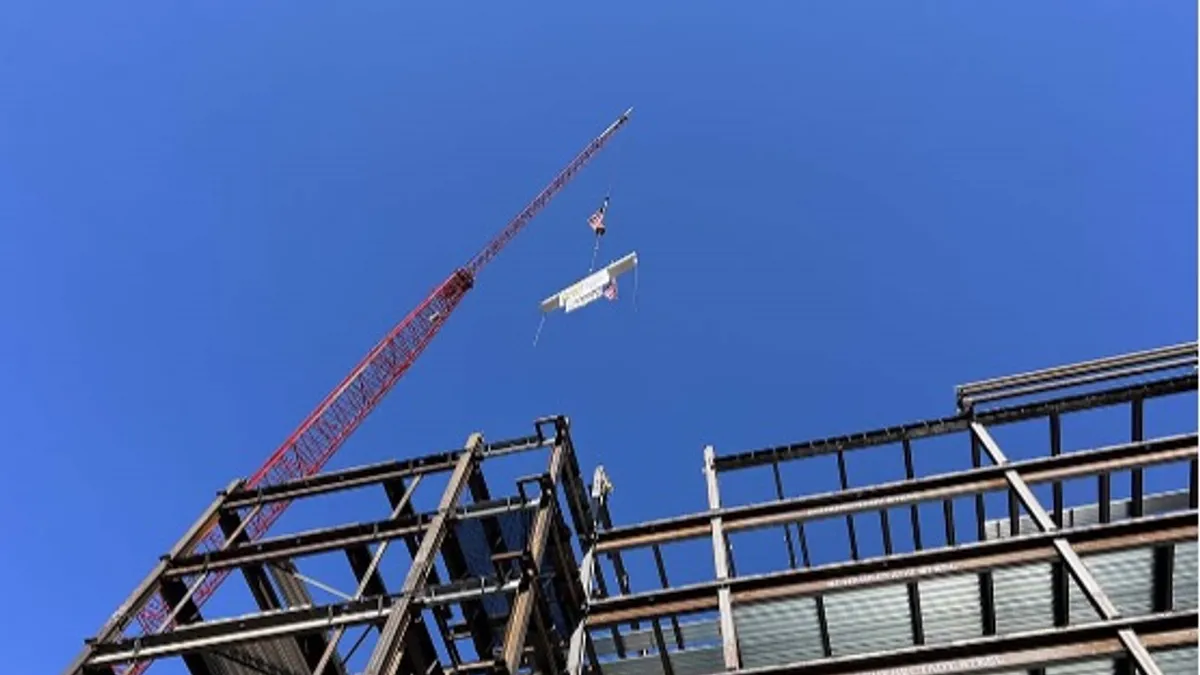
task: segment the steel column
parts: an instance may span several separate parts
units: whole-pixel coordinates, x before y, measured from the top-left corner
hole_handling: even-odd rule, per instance
[[[580,541],[583,552],[583,558],[579,567],[579,577],[584,596],[583,600],[582,617],[572,632],[568,652],[567,675],[582,675],[584,650],[591,640],[587,633],[587,616],[590,609],[593,592],[593,584],[597,563],[595,540],[595,534],[599,529],[599,515],[602,505],[607,499],[612,490],[612,485],[602,467],[598,466],[594,471],[590,497],[591,501],[589,511],[594,519],[589,530],[590,535]],[[619,632],[614,626],[612,633],[615,644],[619,645],[621,640]]]
[[[555,443],[552,447],[548,470],[543,479],[539,504],[523,558],[521,584],[514,600],[504,635],[503,650],[503,663],[507,673],[515,675],[520,665],[530,621],[538,595],[541,566],[557,506],[557,489],[566,451],[563,443]]]
[[[731,594],[728,584],[729,572],[726,542],[723,525],[717,472],[714,464],[715,452],[711,445],[704,448],[704,471],[706,480],[709,508],[712,515],[709,522],[713,547],[715,572],[718,585],[717,594],[725,666],[727,670],[739,670],[740,666],[736,630],[733,618]]]

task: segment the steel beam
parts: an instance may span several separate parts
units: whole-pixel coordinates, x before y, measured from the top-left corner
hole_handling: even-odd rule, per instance
[[[461,449],[412,459],[391,461],[320,474],[309,477],[251,489],[232,490],[223,508],[228,509],[246,508],[277,501],[284,501],[361,487],[421,475],[453,471],[463,453]],[[479,452],[481,460],[540,448],[552,443],[554,439],[547,439],[531,436],[490,444]]]
[[[486,517],[532,508],[536,505],[515,497],[456,507],[448,513],[419,514],[415,516],[313,530],[266,539],[253,543],[181,558],[165,572],[165,578],[177,578],[219,570],[283,559],[291,559],[344,549],[352,546],[393,540],[428,531],[440,519],[452,521]]]
[[[424,587],[430,571],[433,567],[450,523],[451,516],[470,477],[479,462],[484,443],[481,434],[472,434],[459,458],[434,516],[414,558],[402,589],[402,596],[388,617],[366,667],[366,675],[396,675],[403,657],[407,631],[414,618],[414,612],[419,611],[413,604],[414,596]]]
[[[1012,672],[1039,665],[1075,662],[1120,655],[1124,649],[1117,637],[1118,631],[1134,631],[1145,636],[1149,646],[1162,649],[1195,646],[1197,639],[1197,612],[1189,611],[1154,615],[1074,626],[1048,631],[1029,632],[998,637],[958,641],[947,644],[909,648],[894,651],[811,661],[743,670],[743,675],[844,675],[869,673],[873,675],[929,675],[960,672]]]
[[[882,484],[843,491],[700,513],[603,531],[597,534],[597,551],[604,552],[622,550],[679,540],[701,538],[711,535],[713,517],[720,516],[725,532],[814,520],[1003,489],[1008,487],[1007,473],[1018,472],[1031,484],[1044,483],[1136,466],[1149,466],[1194,458],[1197,453],[1197,434],[1193,433],[1050,457],[1039,458],[1003,466],[991,466],[919,479]]]
[[[398,595],[379,596],[330,605],[316,606],[311,605],[181,626],[171,631],[96,644],[93,658],[86,663],[87,667],[111,665],[135,660],[161,658],[209,650],[220,647],[283,636],[311,633],[338,627],[385,622],[402,596]],[[514,592],[518,584],[484,579],[476,579],[423,590],[412,599],[415,606],[430,607],[442,604],[459,603],[491,594]]]
[[[1120,613],[1066,538],[1058,537],[1052,541],[1064,564],[1102,619],[1108,623],[1120,618]],[[1050,533],[1058,531],[1054,522],[1018,472],[1010,469],[1005,474],[1006,479],[1041,532]],[[1144,675],[1163,675],[1143,644],[1131,628],[1124,628],[1118,631],[1119,639]],[[971,422],[971,434],[982,444],[996,465],[1004,467],[1012,466],[986,428],[978,422]],[[1101,489],[1101,497],[1106,507],[1109,496]],[[1102,518],[1101,522],[1107,522],[1108,518]]]
[[[272,581],[272,576],[281,580],[285,577],[291,577],[294,568],[289,561],[285,561],[286,568],[274,567],[269,571],[260,565],[245,566],[241,570],[257,606],[263,612],[278,610],[284,607],[311,604],[311,598],[300,583],[283,582],[278,585],[284,591],[282,600]],[[313,672],[323,652],[327,648],[326,635],[322,632],[295,636],[293,641],[305,664],[303,675]],[[225,537],[226,543],[241,544],[249,541],[245,526],[256,516],[261,507],[254,507],[244,520],[235,511],[223,509],[219,517],[219,524]],[[235,647],[229,647],[218,652],[223,656],[244,662],[252,658],[247,654],[238,654]],[[340,659],[335,659],[333,675],[345,675],[344,663]]]
[[[215,521],[228,493],[241,484],[239,480],[230,483],[225,490],[218,492],[216,497],[201,515],[141,582],[105,623],[94,637],[86,641],[85,646],[65,671],[63,675],[80,675],[95,653],[97,645],[110,642],[120,637],[131,619],[142,609],[158,590],[163,573],[167,570],[169,560],[184,554],[192,549]]]
[[[971,404],[1004,398],[1011,398],[1053,389],[1072,387],[1095,382],[1132,376],[1163,370],[1196,365],[1198,350],[1196,341],[1176,345],[1092,360],[964,384],[955,388],[960,409],[969,409]]]
[[[978,404],[1023,397],[1045,392],[1083,386],[1118,379],[1132,378],[1168,370],[1177,370],[1197,365],[1195,356],[1181,358],[1083,375],[994,391],[960,399],[959,404],[961,410],[969,410]]]
[[[1053,541],[1058,538],[1067,539],[1079,552],[1096,553],[1191,540],[1197,537],[1197,510],[1011,538],[1004,538],[872,559],[737,578],[727,582],[735,603],[782,597],[814,596],[845,589],[907,582],[919,579],[969,573],[1006,566],[1059,559]],[[717,610],[719,582],[705,583],[593,601],[588,621],[591,628],[678,613]]]
[[[519,669],[530,622],[538,595],[540,580],[540,572],[548,541],[551,527],[555,524],[554,513],[557,508],[557,489],[566,453],[565,445],[558,442],[552,447],[548,470],[543,477],[541,494],[523,559],[521,584],[512,605],[503,640],[503,666],[509,675],[515,675]]]
[[[778,462],[833,453],[839,450],[850,450],[902,442],[906,439],[911,440],[966,431],[971,421],[978,421],[990,427],[1044,417],[1056,413],[1060,415],[1082,410],[1128,403],[1138,398],[1148,399],[1197,390],[1198,376],[1193,373],[1123,387],[978,412],[974,416],[963,414],[870,431],[717,457],[714,464],[719,472],[747,468]]]

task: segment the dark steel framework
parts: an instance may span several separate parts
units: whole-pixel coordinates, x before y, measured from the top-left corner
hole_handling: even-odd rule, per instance
[[[255,490],[235,481],[217,498],[68,667],[66,675],[115,675],[136,664],[180,656],[192,675],[350,675],[346,664],[368,635],[375,638],[365,670],[372,675],[530,672],[611,675],[700,675],[725,671],[788,673],[1027,671],[1032,675],[1050,675],[1056,665],[1107,658],[1107,671],[1161,673],[1160,658],[1197,645],[1197,607],[1180,601],[1195,583],[1196,556],[1183,548],[1197,540],[1197,434],[1144,437],[1146,402],[1197,392],[1195,343],[959,386],[954,416],[863,433],[729,455],[704,450],[708,511],[614,528],[608,508],[611,485],[601,468],[585,486],[565,417],[539,418],[532,436],[490,445],[475,433],[461,450],[326,473]],[[392,509],[387,519],[338,525],[250,542],[245,524],[269,505],[382,486]],[[837,613],[848,593],[897,589],[904,634],[884,648],[847,648]],[[1008,630],[1004,573],[1048,565],[1053,630]],[[1111,446],[1064,452],[1061,420],[1075,412],[1120,406],[1130,409],[1128,438]],[[1150,551],[1148,611],[1125,611],[1092,561],[1142,548]],[[209,576],[240,570],[259,611],[229,619],[204,619],[190,598]],[[973,603],[974,634],[948,641],[926,622],[943,598],[930,593],[930,584],[967,579]],[[358,587],[333,604],[315,604],[295,560],[339,553],[354,572]],[[739,576],[730,538],[765,528],[781,528],[789,569]],[[865,447],[894,446],[904,463],[904,479],[857,488],[849,485],[846,455]],[[786,498],[781,464],[829,455],[837,459],[838,491]],[[915,471],[914,448],[926,438],[961,434],[973,468],[930,476]],[[668,547],[687,540],[710,540],[714,574],[710,581],[672,586],[666,563]],[[516,481],[515,495],[493,497],[483,475],[489,460],[536,450],[548,451],[544,471]],[[719,475],[756,467],[771,469],[775,498],[745,506],[722,506]],[[992,433],[1007,424],[1045,420],[1049,456],[1011,461]],[[850,556],[834,564],[817,564],[811,529],[819,522],[844,523]],[[121,629],[155,595],[167,599],[172,629],[130,636]],[[1186,491],[1147,495],[1145,471],[1152,466],[1187,466]],[[385,584],[383,558],[391,542],[403,540],[411,560],[401,584]],[[423,478],[449,475],[436,509],[419,513],[412,498]],[[1066,505],[1065,483],[1087,479],[1100,496],[1095,506]],[[959,541],[955,507],[973,500],[975,541]],[[919,505],[941,505],[945,545],[934,544]],[[197,552],[194,545],[214,522],[229,542],[219,550]],[[884,551],[871,556],[863,543],[867,516],[877,518]],[[987,520],[985,495],[1007,494],[1007,518]],[[629,570],[654,575],[657,590],[633,592]],[[1113,499],[1112,478],[1129,471],[1130,498]],[[813,652],[800,656],[800,624],[812,620]],[[906,519],[913,547],[903,552],[895,534]],[[1081,621],[1073,592],[1095,611],[1094,619]],[[630,555],[650,552],[653,567],[637,568]],[[341,643],[355,626],[362,633],[347,650]],[[1049,489],[1053,502],[1047,509],[1034,489]]]
[[[1197,540],[1197,438],[1195,433],[1144,439],[1144,411],[1147,401],[1196,392],[1197,344],[1190,343],[958,386],[956,415],[851,435],[721,456],[710,447],[704,452],[709,511],[599,531],[584,559],[583,583],[605,576],[597,561],[650,548],[664,589],[592,599],[587,610],[587,634],[611,657],[598,664],[586,656],[582,639],[568,655],[571,675],[599,666],[605,673],[691,675],[727,670],[761,673],[1028,671],[1038,675],[1065,663],[1108,658],[1094,672],[1162,673],[1153,655],[1196,646],[1195,553],[1180,553]],[[884,649],[837,647],[853,640],[832,627],[830,601],[868,589],[895,589],[905,633]],[[1007,632],[997,623],[1009,609],[997,588],[1000,575],[1042,564],[1050,566],[1053,625],[1042,630]],[[1096,559],[1151,548],[1154,564],[1136,572],[1152,578],[1148,612],[1122,612],[1081,556]],[[1128,441],[1086,451],[1063,453],[1062,420],[1073,413],[1122,406],[1130,409]],[[959,611],[931,590],[930,582],[966,579],[977,607],[974,639],[933,639],[922,622],[937,602],[943,615]],[[764,574],[737,576],[729,537],[735,533],[780,527],[790,569]],[[711,538],[715,581],[667,588],[663,548],[675,542]],[[781,464],[832,455],[837,460],[839,491],[785,499]],[[902,456],[906,477],[895,482],[850,488],[846,455],[862,448],[889,446]],[[962,434],[973,469],[920,477],[914,470],[913,448],[921,439]],[[717,476],[756,467],[770,468],[775,490],[774,501],[723,508]],[[991,432],[996,427],[1045,419],[1050,456],[1010,462]],[[843,521],[850,556],[835,564],[813,565],[807,524]],[[1187,466],[1186,493],[1147,496],[1145,470],[1159,465]],[[1093,480],[1099,497],[1095,506],[1065,506],[1064,482]],[[945,545],[930,547],[928,523],[917,507],[941,504]],[[860,544],[870,515],[876,514],[883,555],[863,556]],[[963,498],[974,502],[976,541],[958,542],[963,513],[954,513]],[[987,521],[985,495],[1007,493],[1007,519]],[[807,658],[795,658],[804,631],[782,626],[811,619],[814,650]],[[1130,472],[1130,498],[1112,499],[1112,479],[1117,472]],[[1095,611],[1094,620],[1070,615],[1072,592],[1080,594]],[[907,519],[914,550],[897,552],[895,531]],[[1033,485],[1049,486],[1053,504],[1048,508],[1035,496]],[[1182,672],[1195,672],[1195,651],[1185,658]],[[739,635],[742,625],[760,636]],[[798,609],[807,600],[811,616]]]
[[[366,670],[373,673],[422,673],[561,671],[572,627],[581,623],[584,601],[571,542],[576,533],[590,539],[595,518],[578,467],[566,417],[535,420],[534,435],[491,445],[474,433],[462,450],[340,471],[251,490],[238,481],[222,492],[176,546],[164,557],[65,672],[109,675],[148,661],[180,655],[193,675],[268,673],[272,675],[346,674],[345,662],[363,639],[343,653],[338,647],[348,628],[364,625],[377,636]],[[259,510],[281,501],[297,501],[352,489],[383,487],[392,509],[387,519],[312,530],[251,542],[244,535],[245,524]],[[231,619],[203,620],[190,598],[208,575],[241,570],[260,611]],[[359,584],[343,603],[316,606],[303,586],[320,582],[297,573],[294,560],[331,552],[342,552]],[[515,496],[492,498],[482,470],[489,460],[540,449],[549,451],[545,471],[518,479]],[[117,629],[157,593],[167,600],[175,627],[153,634],[126,636]],[[385,586],[380,563],[391,541],[404,540],[412,559],[401,587]],[[411,499],[422,479],[445,472],[451,474],[436,510],[418,514]],[[195,540],[215,522],[231,543],[216,551],[194,553]],[[470,642],[476,657],[468,662],[460,653],[462,642]],[[483,531],[477,542],[469,538],[468,523]],[[426,626],[425,615],[432,615],[436,627]],[[438,561],[450,578],[439,575]]]

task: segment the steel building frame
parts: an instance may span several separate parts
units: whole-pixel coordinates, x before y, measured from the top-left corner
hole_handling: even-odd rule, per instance
[[[543,673],[560,669],[564,646],[584,604],[571,543],[573,532],[589,538],[595,520],[579,470],[566,417],[536,419],[533,436],[487,445],[480,434],[472,434],[463,450],[335,472],[247,491],[238,480],[222,491],[187,533],[160,562],[66,670],[67,675],[112,674],[139,661],[182,655],[192,675],[213,675],[218,672],[293,675],[346,672],[336,646],[349,626],[372,624],[379,633],[367,671],[392,673],[515,672],[532,666]],[[267,504],[382,484],[393,509],[388,519],[313,530],[249,543],[243,525]],[[232,619],[203,620],[189,599],[207,575],[240,568],[261,611]],[[331,551],[344,553],[359,583],[355,593],[341,604],[314,605],[299,582],[320,583],[296,573],[293,560]],[[489,459],[548,448],[549,459],[545,472],[517,480],[517,496],[492,499],[481,469]],[[488,574],[472,575],[455,528],[467,520],[482,523],[493,567]],[[171,606],[170,629],[156,634],[127,636],[123,633],[143,604],[159,590]],[[413,559],[401,588],[392,591],[382,581],[380,562],[390,541],[405,540]],[[423,478],[448,471],[451,475],[435,512],[416,513],[411,496]],[[231,543],[218,552],[192,553],[198,534],[214,521],[220,525]],[[517,515],[527,524],[522,548],[507,551],[497,519]],[[498,596],[512,600],[500,632],[480,602]],[[450,664],[441,663],[432,636],[421,615],[431,609]],[[459,658],[456,641],[472,639],[479,658],[469,663]],[[276,591],[289,575],[293,593],[283,602]],[[440,557],[452,579],[440,579],[434,562]],[[452,605],[459,611],[465,625],[452,625]],[[564,616],[566,627],[555,627],[552,614]],[[463,493],[470,492],[473,503],[461,504]]]
[[[608,508],[612,486],[601,468],[585,486],[566,417],[538,418],[532,436],[489,444],[473,433],[462,450],[342,470],[249,491],[237,480],[224,490],[77,656],[64,675],[117,675],[134,663],[181,656],[192,675],[349,675],[339,645],[353,626],[377,637],[365,670],[372,675],[431,675],[545,673],[608,675],[695,675],[728,671],[773,675],[785,673],[931,673],[1022,670],[1041,675],[1054,665],[1107,657],[1123,672],[1160,673],[1158,650],[1197,645],[1197,612],[1177,604],[1178,547],[1197,540],[1197,433],[1145,438],[1144,407],[1149,400],[1197,392],[1197,345],[1192,343],[963,385],[956,390],[957,412],[951,416],[872,431],[722,456],[709,446],[702,455],[709,508],[699,513],[615,527]],[[270,505],[382,485],[390,504],[390,516],[250,541],[243,530],[257,511]],[[857,652],[839,650],[829,602],[841,594],[889,588],[906,597],[907,645]],[[772,603],[804,601],[813,605],[819,644],[811,658],[750,662],[739,611]],[[1048,565],[1054,630],[1009,632],[998,625],[998,574],[1030,565]],[[925,583],[965,578],[977,589],[979,630],[969,639],[935,641],[924,623]],[[1135,549],[1153,549],[1151,611],[1125,615],[1087,560]],[[1061,420],[1074,412],[1120,406],[1130,409],[1128,440],[1103,447],[1064,453]],[[228,619],[204,619],[189,598],[208,576],[239,570],[260,611]],[[789,568],[761,574],[737,574],[730,538],[736,534],[781,527]],[[344,555],[358,585],[339,602],[316,605],[305,587],[321,583],[298,573],[296,559],[332,553]],[[904,479],[852,488],[847,479],[846,455],[858,449],[891,445],[903,456]],[[973,468],[928,476],[915,471],[912,447],[925,438],[964,434]],[[781,464],[823,456],[836,457],[840,490],[786,498]],[[713,576],[708,581],[672,586],[662,547],[690,539],[712,543]],[[516,480],[515,494],[494,498],[483,475],[489,460],[540,449],[549,452],[544,471]],[[1011,462],[992,432],[1006,424],[1046,420],[1050,455]],[[757,467],[772,470],[774,498],[744,506],[723,506],[719,477]],[[815,565],[805,525],[819,521],[844,522],[851,555],[842,562]],[[170,628],[153,635],[130,634],[132,619],[151,596],[161,593],[171,606]],[[1186,492],[1146,495],[1144,470],[1184,463],[1189,468]],[[403,540],[412,559],[401,586],[384,584],[382,559],[391,541]],[[626,554],[649,550],[659,589],[633,592]],[[423,514],[412,505],[413,492],[433,474],[450,476],[436,508]],[[1099,495],[1093,518],[1084,506],[1065,504],[1064,482],[1093,480]],[[976,542],[957,542],[954,506],[959,499],[974,500]],[[931,545],[918,511],[919,504],[941,504],[945,545]],[[878,516],[884,554],[868,556],[859,544],[864,515]],[[219,551],[195,552],[199,534],[215,521],[230,543]],[[1007,493],[1008,518],[987,522],[984,495]],[[467,526],[481,528],[488,564],[469,561]],[[1072,617],[1071,588],[1082,594],[1099,619],[1081,624]],[[1128,471],[1131,479],[1129,500],[1112,499],[1112,474]],[[907,519],[914,548],[902,552],[892,534]],[[1039,502],[1031,486],[1050,486],[1051,506]],[[475,657],[462,657],[456,644],[469,641]],[[504,524],[521,524],[513,545]]]
[[[954,416],[867,432],[723,456],[706,447],[704,460],[710,507],[704,512],[599,531],[583,562],[586,568],[608,555],[650,547],[665,588],[590,601],[586,623],[592,633],[632,625],[625,639],[643,646],[640,661],[629,661],[616,631],[612,640],[619,672],[675,674],[679,663],[691,663],[689,673],[707,670],[683,659],[689,646],[679,623],[688,615],[715,612],[721,663],[706,668],[759,673],[942,672],[1028,669],[1044,673],[1046,664],[1104,655],[1125,659],[1140,672],[1157,675],[1161,672],[1147,649],[1197,645],[1195,608],[1171,611],[1173,569],[1163,554],[1169,545],[1197,540],[1197,434],[1143,439],[1143,411],[1146,400],[1197,391],[1197,344],[1191,343],[959,386],[956,391],[958,411]],[[823,600],[832,592],[906,584],[912,646],[879,653],[834,655]],[[814,599],[823,657],[750,668],[743,664],[734,607],[770,599]],[[1052,564],[1055,631],[1006,635],[997,632],[993,571],[1038,561]],[[946,645],[925,644],[918,582],[966,573],[978,574],[982,637]],[[1079,556],[1155,546],[1153,613],[1148,616],[1123,616]],[[1062,453],[1061,419],[1070,413],[1120,405],[1130,406],[1130,441],[1087,451]],[[729,533],[782,526],[791,570],[751,576],[733,575]],[[662,545],[711,537],[715,581],[667,589]],[[906,480],[860,488],[848,487],[845,455],[855,449],[897,444],[904,457]],[[914,474],[912,444],[919,439],[966,432],[974,469],[925,477]],[[841,489],[837,492],[785,499],[779,464],[824,455],[836,455]],[[1143,475],[1147,467],[1183,462],[1189,467],[1185,510],[1148,514]],[[1010,463],[989,429],[1009,423],[1047,419],[1051,456]],[[754,467],[772,468],[776,500],[737,507],[721,507],[718,475]],[[841,564],[812,566],[804,526],[810,521],[844,517],[851,559]],[[1099,491],[1097,524],[1075,527],[1073,513],[1064,506],[1063,482],[1093,476]],[[947,547],[923,548],[918,503],[942,503]],[[878,513],[884,556],[860,557],[854,514]],[[954,498],[974,496],[978,542],[956,545]],[[996,491],[1008,492],[1008,532],[993,537],[985,520],[984,494]],[[1093,624],[1069,625],[1065,609],[1072,580],[1101,618]],[[915,551],[895,553],[889,511],[908,506]],[[1113,520],[1112,473],[1130,470],[1129,518]],[[1052,484],[1053,504],[1049,510],[1034,496],[1031,484]],[[579,644],[569,656],[570,672],[576,675],[587,665]],[[583,569],[585,585],[603,571]],[[664,634],[663,621],[670,621],[673,641]],[[700,622],[688,624],[694,634],[703,633]]]

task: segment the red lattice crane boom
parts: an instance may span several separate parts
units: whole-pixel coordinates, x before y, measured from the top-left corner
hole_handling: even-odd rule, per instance
[[[483,249],[433,290],[430,295],[396,325],[318,406],[247,481],[247,487],[260,487],[316,474],[412,365],[474,284],[476,276],[570,181],[606,144],[629,119],[632,107],[594,139]],[[160,594],[156,594],[138,611],[137,619],[145,634],[160,632],[173,623],[171,610]],[[245,530],[251,540],[260,539],[287,506],[287,502],[273,502],[251,515]],[[220,550],[225,544],[224,533],[213,523],[190,551],[196,553]],[[210,596],[225,578],[228,571],[206,575],[190,596],[198,607]],[[149,662],[141,662],[126,670],[126,675],[141,673]]]

